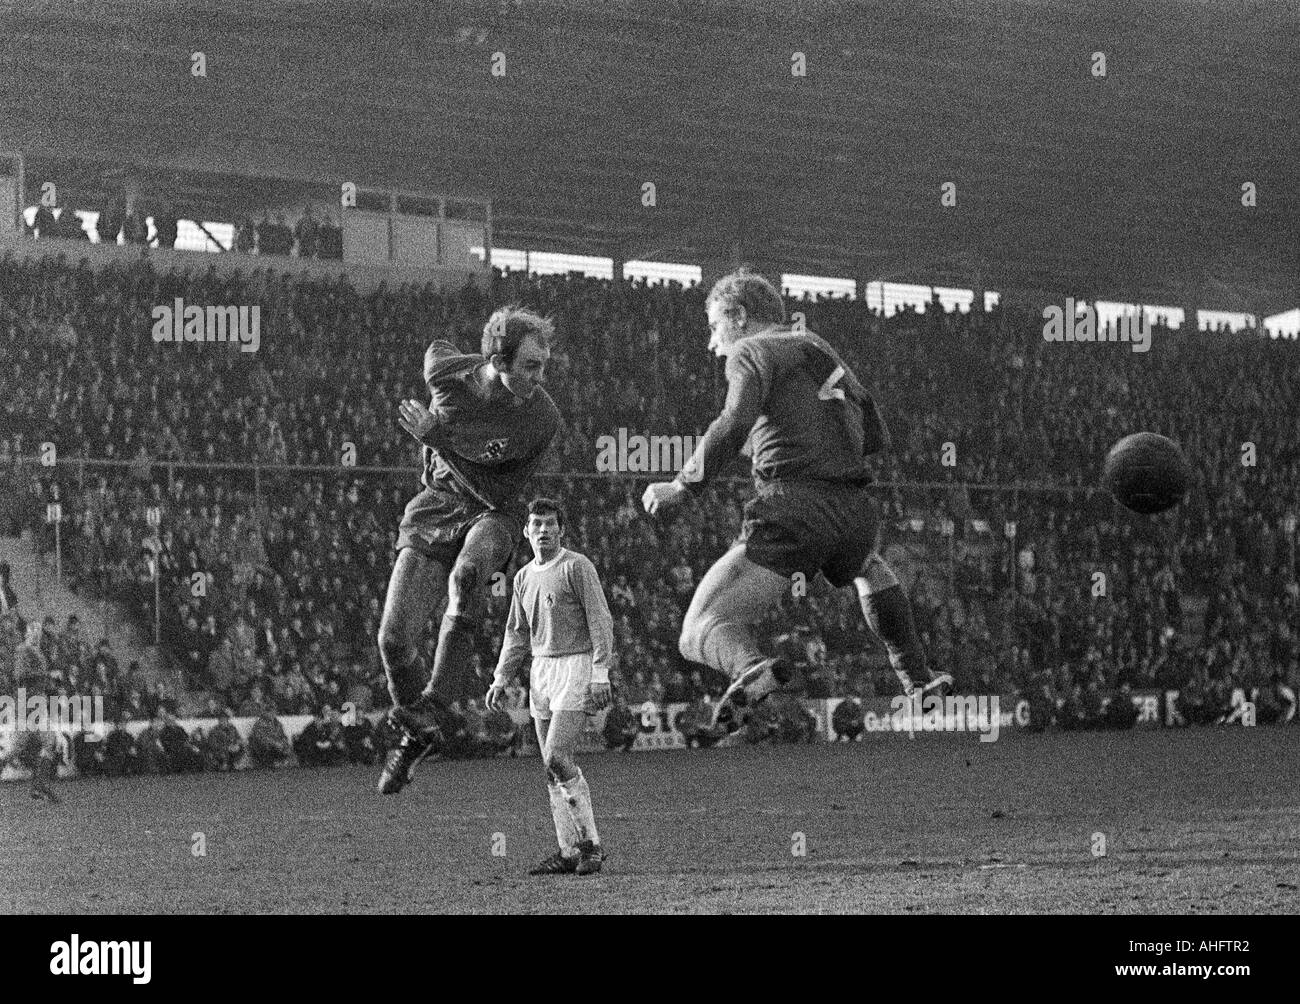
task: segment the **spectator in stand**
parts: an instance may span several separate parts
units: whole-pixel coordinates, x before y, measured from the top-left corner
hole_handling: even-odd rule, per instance
[[[1103,723],[1105,728],[1116,730],[1125,730],[1133,728],[1139,718],[1139,711],[1134,703],[1130,686],[1126,681],[1111,697],[1106,706],[1103,717]]]
[[[864,715],[861,703],[855,698],[849,697],[837,704],[832,714],[832,728],[835,734],[836,740],[843,739],[851,742],[860,739],[865,730]]]
[[[317,256],[322,259],[340,260],[343,256],[343,246],[341,224],[336,227],[328,211],[323,217],[319,229],[318,237]]]
[[[729,742],[742,741],[752,746],[767,741],[774,741],[778,739],[781,729],[781,709],[778,703],[769,698],[756,706],[749,714],[743,727],[733,735],[740,740],[728,737]]]
[[[248,746],[250,758],[256,768],[273,768],[288,761],[293,752],[291,744],[283,725],[271,710],[263,709],[254,722],[250,733]]]
[[[159,740],[171,771],[187,773],[203,769],[201,752],[190,745],[190,736],[169,711],[164,709],[159,711],[161,722],[159,730]]]
[[[142,774],[155,774],[168,773],[172,769],[161,741],[161,735],[164,724],[159,717],[149,721],[145,728],[136,735],[135,739],[137,771]]]
[[[242,254],[254,254],[257,234],[251,219],[246,216],[242,216],[236,221],[233,245],[233,250]]]
[[[1194,673],[1186,680],[1178,694],[1175,705],[1178,714],[1187,725],[1202,725],[1211,723],[1217,716],[1212,705],[1208,682],[1203,670]]]
[[[350,763],[370,766],[376,763],[379,756],[374,729],[367,717],[351,711],[341,719],[342,736]]]
[[[261,239],[261,231],[259,227],[259,248],[266,247],[266,253],[281,256],[287,256],[291,254],[293,247],[293,230],[286,224],[284,213],[277,213],[273,223],[267,222],[266,227],[267,242],[264,246]]]
[[[12,611],[17,612],[19,598],[11,583],[11,566],[6,562],[0,561],[0,617]]]
[[[96,776],[101,773],[103,755],[102,751],[103,739],[95,730],[83,729],[73,737],[71,750],[72,762],[77,774],[82,777]]]
[[[69,207],[65,207],[62,212],[57,222],[57,235],[67,240],[89,241],[89,236],[84,227],[84,223],[76,211]]]
[[[101,211],[96,221],[96,231],[100,242],[106,244],[116,244],[125,224],[126,213],[124,204],[118,201]]]
[[[26,623],[26,639],[15,651],[14,677],[16,685],[26,689],[32,693],[43,693],[49,687],[49,662],[45,652],[42,648],[43,623],[33,620]]]
[[[137,773],[138,756],[134,739],[125,727],[130,718],[129,713],[123,713],[116,721],[114,727],[103,742],[103,752],[100,761],[100,772],[109,776],[124,776]]]
[[[268,706],[261,684],[257,683],[253,685],[251,692],[245,700],[239,703],[235,712],[241,717],[259,718]]]
[[[725,726],[716,726],[712,724],[713,706],[706,695],[697,701],[690,703],[677,717],[677,727],[685,739],[688,747],[710,748],[727,735]]]
[[[777,692],[769,698],[768,702],[774,702],[778,712],[778,739],[786,743],[814,743],[817,738],[817,721],[815,716],[805,708],[799,699],[791,694]]]
[[[302,258],[313,258],[317,256],[320,232],[319,225],[312,215],[311,207],[307,204],[304,208],[302,215],[295,226],[294,233],[297,243],[297,257]]]
[[[671,704],[688,702],[692,697],[689,679],[680,668],[674,668],[669,672],[662,697],[665,703]]]
[[[153,218],[157,247],[170,250],[174,248],[178,235],[178,228],[179,222],[175,212],[168,207],[155,213]]]
[[[208,734],[205,741],[204,757],[207,769],[218,771],[231,771],[235,769],[245,753],[245,744],[233,722],[230,709],[223,709],[219,715],[217,723]]]
[[[207,738],[202,728],[197,727],[189,735],[186,746],[187,754],[187,761],[194,772],[201,772],[207,768]]]
[[[34,218],[33,227],[37,239],[42,240],[58,236],[58,225],[57,220],[51,208],[42,203],[37,208]]]
[[[333,766],[347,762],[348,755],[337,713],[327,704],[318,718],[313,718],[294,741],[293,748],[302,766]]]
[[[258,255],[269,255],[277,253],[275,249],[277,241],[273,223],[270,218],[269,212],[264,211],[262,219],[257,222],[255,230],[257,251]]]
[[[629,752],[632,748],[639,731],[637,720],[623,696],[616,689],[614,698],[606,715],[603,728],[603,736],[608,749],[620,749],[624,752]]]
[[[1297,692],[1294,681],[1300,676],[1300,663],[1292,659],[1288,672],[1279,666],[1270,675],[1268,682],[1260,688],[1256,698],[1257,704],[1257,721],[1261,724],[1270,724],[1275,723],[1288,724],[1295,719],[1297,708]]]
[[[126,244],[147,245],[149,240],[148,232],[149,228],[145,218],[138,208],[127,213],[123,228],[123,236]]]
[[[485,713],[483,723],[484,740],[492,754],[508,751],[512,757],[519,756],[523,743],[523,730],[518,727],[507,711],[487,709]]]

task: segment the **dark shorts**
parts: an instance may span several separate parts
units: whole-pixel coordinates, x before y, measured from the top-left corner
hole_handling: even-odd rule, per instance
[[[522,534],[517,520],[497,510],[490,510],[477,501],[453,493],[425,488],[408,503],[400,524],[395,548],[398,552],[408,547],[449,567],[455,562],[472,527],[481,521],[491,521],[499,530],[508,557]]]
[[[799,571],[810,579],[820,570],[835,587],[847,586],[860,572],[866,559],[879,547],[880,509],[868,487],[787,481],[759,485],[755,497],[745,504],[741,540],[750,561],[788,577]]]

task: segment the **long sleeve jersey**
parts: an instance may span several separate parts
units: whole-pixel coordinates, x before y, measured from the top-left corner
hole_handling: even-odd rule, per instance
[[[865,458],[887,446],[888,433],[873,400],[829,343],[816,334],[777,329],[771,333],[741,338],[728,349],[725,371],[729,389],[724,409],[709,427],[679,479],[689,490],[697,491],[734,459],[752,432],[753,476],[759,482],[786,479],[857,483],[871,481]]]
[[[488,363],[481,355],[460,353],[449,341],[434,341],[425,354],[424,377],[431,396],[429,409],[438,424],[424,439],[422,481],[425,486],[473,497],[491,509],[514,509],[526,482],[535,472],[561,425],[559,410],[544,388],[538,388],[528,400],[516,404],[502,387],[482,388],[477,372]]]
[[[543,565],[535,559],[519,569],[514,578],[511,606],[494,680],[494,684],[504,686],[514,679],[527,657],[552,657],[591,652],[593,657],[593,683],[608,683],[613,646],[613,621],[595,566],[586,556],[562,547],[556,556]]]

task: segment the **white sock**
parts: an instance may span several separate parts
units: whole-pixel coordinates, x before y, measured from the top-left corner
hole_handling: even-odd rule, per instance
[[[900,681],[904,695],[910,698],[915,691],[915,684],[904,667],[904,659],[901,652],[894,652],[886,649],[891,667]]]
[[[589,787],[584,775],[579,771],[575,777],[566,782],[562,782],[559,786],[572,818],[572,823],[575,828],[579,842],[588,841],[597,846],[600,842],[594,818]]]
[[[772,670],[777,660],[773,658],[764,660],[765,665],[761,673],[750,683],[745,688],[746,699],[751,703],[753,703],[779,689],[782,685],[776,678]],[[754,667],[744,671],[741,675],[752,671]]]
[[[556,783],[548,783],[548,789],[550,802],[559,848],[563,856],[570,857],[578,853],[577,846],[579,839],[572,814],[560,785]]]

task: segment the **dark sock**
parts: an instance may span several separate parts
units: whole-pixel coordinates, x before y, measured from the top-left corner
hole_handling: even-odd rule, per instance
[[[901,667],[914,682],[923,683],[931,677],[914,625],[910,604],[900,586],[895,585],[860,598],[860,604],[870,627],[884,642],[893,662],[896,657],[901,660]]]
[[[442,619],[431,678],[422,696],[430,697],[445,706],[458,699],[465,684],[465,677],[472,653],[474,636],[472,629],[473,621],[460,615],[446,614]]]
[[[390,665],[385,666],[388,680],[388,689],[394,706],[401,707],[414,703],[420,697],[423,687],[419,663],[417,659],[412,663],[400,666]]]

